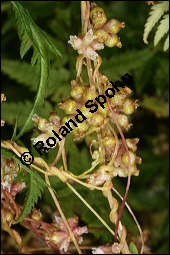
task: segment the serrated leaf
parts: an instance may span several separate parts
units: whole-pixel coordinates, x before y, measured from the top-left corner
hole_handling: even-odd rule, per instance
[[[166,49],[167,51],[169,47],[169,35],[168,35],[165,41],[163,49],[165,53]]]
[[[158,118],[163,117],[168,117],[169,113],[169,111],[168,102],[163,101],[165,100],[158,99],[157,97],[151,96],[153,97],[145,95],[143,100],[139,102],[139,105],[153,112]]]
[[[35,78],[36,74],[35,69],[28,63],[23,61],[13,60],[2,59],[1,62],[1,69],[3,73],[9,76],[9,78],[14,80],[18,82],[20,84],[29,87],[31,91],[35,91],[37,90],[37,86]]]
[[[1,69],[4,74],[8,75],[10,79],[12,79],[16,81],[20,84],[27,87],[32,91],[37,91],[37,85],[35,77],[36,75],[35,69],[28,63],[23,61],[13,60],[2,59],[1,62]],[[57,101],[61,100],[60,95],[62,94],[58,91],[62,90],[63,91],[63,95],[68,96],[69,90],[70,90],[69,77],[69,72],[66,68],[62,67],[57,68],[57,70],[53,68],[51,68],[49,75],[49,81],[48,85],[47,96],[52,95],[53,95],[54,99],[57,98]]]
[[[103,59],[103,62],[100,68],[102,73],[104,73],[110,80],[114,82],[117,80],[121,80],[121,76],[128,72],[130,75],[130,71],[133,70],[135,70],[141,68],[145,63],[147,61],[156,53],[147,48],[146,48],[138,51],[130,51],[126,52],[120,56],[121,55],[112,57],[108,60],[109,59]],[[119,60],[120,64],[121,62],[121,67],[120,69],[120,65],[117,64]],[[121,69],[121,74],[120,72]],[[140,58],[140,62],[139,60]],[[114,73],[113,71],[114,69]]]
[[[149,17],[146,22],[144,31],[143,38],[144,43],[148,44],[148,43],[147,39],[150,32],[155,25],[164,13],[164,12],[168,11],[169,7],[169,3],[168,1],[165,1],[157,3],[151,7],[151,12],[149,13]]]
[[[159,25],[155,34],[154,41],[154,46],[156,46],[163,36],[168,32],[169,28],[169,14],[165,14],[167,15],[164,15],[163,19],[160,21],[160,25]]]
[[[23,209],[21,214],[15,223],[16,224],[23,220],[30,212],[31,210],[38,201],[38,198],[41,198],[42,193],[45,186],[40,183],[39,180],[32,175],[30,175],[30,178],[29,185],[25,200],[24,205],[24,209]]]
[[[129,246],[129,247],[131,254],[139,254],[136,246],[132,241]]]
[[[44,101],[46,88],[48,82],[49,74],[49,64],[47,52],[47,49],[51,51],[58,56],[61,56],[61,54],[53,43],[48,37],[46,33],[39,28],[34,22],[31,17],[28,11],[22,7],[22,5],[17,1],[11,1],[16,15],[18,30],[18,34],[22,42],[20,49],[21,59],[25,55],[32,45],[34,50],[33,53],[34,53],[32,61],[32,64],[36,66],[39,73],[39,86],[32,109],[21,131],[16,137],[16,140],[24,134],[28,128],[32,121],[32,117],[35,112],[42,106]]]
[[[2,104],[1,112],[4,119],[8,124],[13,125],[15,124],[15,119],[20,109],[22,110],[22,112],[21,116],[18,121],[18,127],[20,131],[25,122],[28,116],[32,106],[32,102],[27,100],[23,102],[8,102],[7,100],[5,104]],[[40,116],[47,117],[49,114],[49,112],[53,111],[53,108],[51,104],[47,101],[46,101],[39,111]],[[32,121],[32,125],[29,126],[28,130],[32,128],[33,127],[33,123]]]

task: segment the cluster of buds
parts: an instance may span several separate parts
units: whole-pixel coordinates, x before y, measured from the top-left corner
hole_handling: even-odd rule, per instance
[[[123,22],[119,22],[118,20],[114,19],[107,21],[107,19],[106,15],[104,11],[101,7],[98,7],[94,2],[92,5],[91,13],[90,11],[90,16],[92,23],[92,28],[95,36],[96,35],[97,37],[96,42],[100,43],[104,43],[107,47],[114,47],[116,46],[121,48],[122,46],[120,39],[117,35],[117,34],[120,30],[120,29],[125,27],[125,23]]]
[[[113,109],[115,117],[119,125],[127,130],[131,127],[132,124],[129,123],[129,115],[131,115],[135,110],[138,106],[137,102],[138,100],[133,101],[127,97],[132,93],[132,90],[130,88],[126,87],[124,88],[119,88],[120,91],[115,93],[114,98],[113,96],[110,100],[112,109]],[[113,123],[115,123],[115,120],[112,115],[112,112],[109,112],[109,116],[111,117]]]
[[[71,97],[66,99],[63,103],[59,103],[59,107],[67,114],[62,120],[63,124],[67,123],[70,119],[74,119],[78,109],[82,119],[82,123],[77,123],[78,126],[76,127],[72,125],[73,130],[72,133],[74,135],[74,139],[77,140],[85,136],[87,132],[95,128],[95,129],[100,128],[104,126],[108,120],[107,115],[108,117],[108,111],[109,111],[107,103],[104,103],[102,108],[95,99],[97,96],[98,98],[98,94],[95,88],[96,87],[91,86],[91,88],[89,85],[83,86],[82,84],[78,84],[74,79],[71,83],[72,87],[70,91],[70,93]],[[92,103],[88,102],[90,99]]]
[[[108,47],[113,47],[117,46],[117,47],[121,48],[122,46],[120,39],[117,35],[120,29],[125,27],[125,23],[124,22],[120,22],[116,19],[112,19],[108,21],[107,20],[104,10],[100,7],[93,3],[91,7],[90,17],[92,22],[90,25],[91,28],[89,30],[86,34],[80,34],[77,36],[70,36],[70,40],[67,42],[72,45],[73,49],[78,51],[78,53],[84,57],[86,57],[94,61],[98,55],[95,50],[100,50],[104,48],[104,44]]]

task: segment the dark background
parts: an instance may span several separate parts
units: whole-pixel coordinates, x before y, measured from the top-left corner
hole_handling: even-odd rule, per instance
[[[168,52],[163,52],[164,37],[154,49],[153,40],[157,26],[154,27],[148,38],[149,45],[144,44],[143,39],[144,26],[149,15],[150,7],[143,1],[97,1],[98,5],[104,9],[108,19],[114,18],[126,23],[126,27],[119,32],[123,48],[106,48],[100,52],[104,62],[99,70],[112,81],[120,80],[121,76],[128,72],[133,77],[135,82],[131,87],[134,99],[139,99],[139,107],[131,118],[133,125],[130,131],[124,133],[127,138],[140,138],[137,153],[144,162],[138,166],[140,173],[138,177],[132,177],[131,186],[127,201],[133,210],[145,234],[146,241],[145,253],[168,254],[168,172],[168,151],[169,147],[168,138],[168,85],[169,81],[168,72]],[[62,54],[63,58],[57,58],[50,53],[51,71],[45,105],[38,115],[46,118],[51,110],[55,109],[62,115],[56,104],[69,95],[70,81],[75,78],[75,58],[77,54],[68,43],[69,35],[76,35],[81,31],[80,2],[76,1],[22,1],[22,5],[27,9],[37,25],[42,29],[46,31]],[[1,47],[2,91],[8,100],[2,104],[2,117],[6,122],[2,130],[2,140],[11,139],[18,110],[22,108],[21,117],[18,124],[18,133],[23,126],[33,103],[37,87],[34,70],[29,63],[32,55],[31,49],[21,62],[19,53],[20,43],[18,36],[12,5],[9,1],[1,1],[1,22],[2,26],[1,33]],[[75,197],[62,183],[54,181],[62,207],[68,218],[75,214],[79,215],[82,221],[92,227],[103,227]],[[69,134],[66,146],[69,162],[69,170],[77,173],[89,168],[91,160],[88,151],[88,140],[74,144]],[[82,195],[86,196],[87,200],[105,218],[108,214],[108,205],[97,192],[89,192],[79,186],[75,186]],[[129,241],[138,244],[139,235],[131,217],[125,209],[123,216],[123,222],[127,229]],[[92,244],[103,245],[110,241],[110,236],[104,231],[91,231]],[[52,208],[51,213],[55,208],[46,191],[42,200],[38,205],[48,221],[51,216],[47,215],[46,208]],[[36,132],[32,125],[27,132],[21,137],[20,142],[32,150],[30,138],[35,137]],[[3,241],[4,251],[15,254],[16,249],[3,231]],[[123,196],[127,179],[117,177],[113,181],[115,187]],[[53,152],[50,152],[46,160],[53,156]],[[22,234],[26,237],[26,232]]]

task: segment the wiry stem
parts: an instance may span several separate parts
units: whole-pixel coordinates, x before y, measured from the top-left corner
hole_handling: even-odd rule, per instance
[[[57,199],[53,191],[49,188],[49,191],[53,199],[60,214],[63,220],[63,221],[67,228],[71,238],[73,242],[74,243],[77,250],[79,254],[83,254],[82,253],[75,237],[69,226],[66,218],[63,212]],[[46,182],[49,186],[50,184],[50,182],[48,176],[45,176]]]

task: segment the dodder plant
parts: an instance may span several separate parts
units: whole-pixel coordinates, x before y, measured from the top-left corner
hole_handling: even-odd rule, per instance
[[[130,139],[124,137],[123,130],[128,130],[132,124],[129,123],[129,117],[137,107],[137,101],[130,100],[129,96],[133,91],[125,85],[113,92],[113,88],[107,77],[99,71],[103,58],[95,51],[108,47],[122,47],[120,39],[117,35],[120,29],[125,27],[125,23],[114,19],[108,21],[104,10],[93,3],[81,1],[82,32],[77,36],[70,36],[69,42],[74,50],[79,51],[76,60],[76,66],[77,76],[71,82],[70,96],[58,106],[67,114],[63,119],[55,112],[50,113],[49,118],[45,119],[35,114],[43,102],[44,92],[48,79],[49,65],[47,48],[56,54],[60,54],[45,33],[37,27],[26,10],[17,2],[12,1],[18,22],[19,35],[22,41],[21,48],[21,57],[23,57],[32,45],[34,49],[32,60],[32,65],[36,64],[39,77],[39,87],[34,105],[28,119],[20,133],[16,135],[17,121],[12,140],[2,142],[3,163],[2,168],[2,228],[9,233],[19,246],[20,252],[25,253],[44,248],[29,249],[24,247],[22,238],[17,231],[12,228],[13,224],[19,223],[24,227],[30,230],[50,247],[64,254],[71,249],[76,249],[78,253],[82,254],[83,234],[88,234],[88,226],[80,227],[78,217],[74,216],[67,220],[48,177],[52,176],[58,178],[74,193],[101,222],[113,236],[113,242],[92,249],[92,254],[122,254],[137,253],[137,249],[133,243],[128,248],[126,227],[120,221],[125,204],[134,219],[141,235],[142,245],[139,252],[143,253],[143,239],[141,229],[132,211],[126,202],[132,175],[138,176],[139,172],[135,164],[141,164],[141,158],[136,156],[138,138]],[[39,140],[47,147],[51,148],[46,142],[49,137],[54,137],[54,131],[58,133],[62,139],[57,141],[58,150],[54,161],[49,165],[40,157],[34,157],[34,162],[29,166],[23,165],[18,158],[25,152],[30,152],[27,148],[21,147],[14,142],[26,131],[31,119],[36,123],[39,134],[36,138],[32,138],[34,144]],[[75,141],[82,139],[93,134],[93,139],[89,148],[92,160],[91,167],[79,175],[76,175],[68,169],[67,158],[65,147],[66,135],[72,131]],[[73,186],[72,182],[81,184],[92,192],[96,189],[107,199],[110,209],[108,213],[112,226],[111,228],[104,220],[81,195]],[[43,192],[44,187],[48,187],[57,209],[59,216],[55,216],[50,224],[42,220],[42,213],[33,207]],[[28,172],[30,176],[29,184],[24,206],[15,202],[16,194],[25,187],[25,182],[13,182],[20,170],[19,164],[23,172]],[[114,187],[114,181],[115,177],[127,177],[126,191],[123,198]],[[104,98],[104,92],[108,89],[112,92],[105,102],[98,104],[97,97]],[[82,114],[79,118],[80,122],[76,124],[74,120],[78,108]],[[114,196],[115,192],[122,200],[121,205]],[[62,159],[63,164],[59,169],[56,165]],[[81,74],[86,69],[86,78]],[[74,242],[74,248],[69,245]],[[44,175],[45,181],[40,174]],[[91,249],[90,245],[86,250]],[[84,115],[86,119],[81,119]],[[12,150],[14,154],[8,151]],[[88,82],[84,81],[88,78]]]

